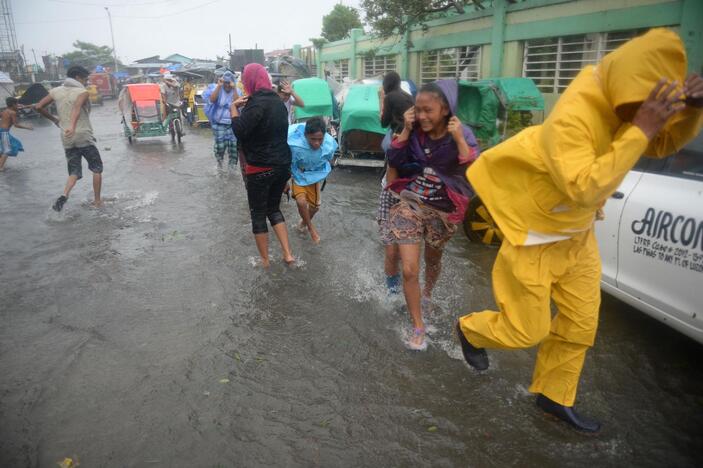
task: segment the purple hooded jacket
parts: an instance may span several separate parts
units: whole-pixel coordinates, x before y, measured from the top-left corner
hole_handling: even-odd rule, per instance
[[[431,155],[426,155],[422,144],[430,137],[418,127],[413,130],[408,141],[400,143],[394,140],[387,154],[390,166],[400,169],[402,174],[407,174],[409,169],[412,175],[397,179],[388,185],[390,190],[399,193],[407,187],[408,183],[421,175],[425,167],[430,167],[435,171],[446,187],[447,193],[455,209],[449,214],[448,221],[457,224],[463,221],[470,199],[474,194],[465,176],[466,171],[469,166],[479,155],[479,148],[473,133],[467,126],[463,125],[464,137],[469,146],[470,154],[460,157],[457,146],[450,134],[433,143],[433,151]],[[436,82],[445,95],[450,106],[451,115],[455,114],[458,100],[458,83],[454,80],[441,80]]]

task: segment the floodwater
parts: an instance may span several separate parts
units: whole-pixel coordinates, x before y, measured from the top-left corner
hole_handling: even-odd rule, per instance
[[[191,129],[179,148],[167,137],[145,139],[130,147],[122,135],[114,101],[93,110],[93,121],[105,166],[102,209],[92,209],[89,172],[80,182],[60,215],[49,208],[61,191],[67,173],[56,127],[35,120],[36,131],[15,130],[27,149],[21,157],[10,160],[0,178],[0,467],[53,466],[68,457],[86,467],[347,466],[700,466],[703,461],[703,372],[700,346],[611,297],[604,297],[598,339],[586,362],[576,407],[604,421],[601,435],[586,437],[544,417],[527,391],[536,350],[491,353],[491,369],[483,374],[469,370],[451,333],[453,321],[462,313],[494,306],[490,286],[490,268],[497,249],[470,244],[459,232],[446,248],[443,273],[435,293],[436,306],[428,320],[432,329],[429,351],[420,354],[406,350],[402,340],[410,323],[401,300],[387,298],[383,288],[382,255],[373,220],[379,186],[378,172],[336,168],[323,194],[323,208],[316,219],[323,242],[317,247],[293,228],[298,218],[293,203],[282,203],[299,266],[286,269],[275,245],[270,271],[258,267],[241,176],[216,171],[208,129]]]

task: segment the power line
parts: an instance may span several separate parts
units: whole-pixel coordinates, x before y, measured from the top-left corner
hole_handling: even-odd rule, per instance
[[[177,12],[166,14],[162,14],[154,16],[133,16],[115,15],[114,18],[131,19],[159,19],[178,15],[201,8],[208,5],[216,3],[222,0],[212,0],[196,6],[185,9]]]
[[[59,23],[79,21],[88,21],[103,20],[105,17],[86,17],[82,18],[59,19],[47,20],[30,21],[24,22],[17,22],[14,24],[30,24],[53,23]]]
[[[104,7],[106,6],[112,8],[120,8],[134,6],[141,6],[161,4],[168,3],[172,3],[179,0],[154,0],[137,3],[121,3],[117,4],[99,3],[85,2],[81,1],[69,0],[48,0],[49,2],[79,5],[86,6]]]

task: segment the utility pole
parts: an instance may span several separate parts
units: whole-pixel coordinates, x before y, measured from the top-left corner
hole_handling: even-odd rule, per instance
[[[111,34],[112,44],[113,53],[114,71],[115,73],[118,72],[118,67],[117,62],[115,45],[113,29],[111,17],[111,15],[108,7],[104,7],[107,13],[109,20]]]

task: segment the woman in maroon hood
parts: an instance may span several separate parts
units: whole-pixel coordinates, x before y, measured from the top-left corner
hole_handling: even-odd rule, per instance
[[[243,166],[253,231],[257,247],[264,267],[269,267],[267,218],[281,245],[284,261],[290,265],[294,260],[290,248],[285,221],[279,207],[282,194],[290,176],[291,152],[287,142],[288,128],[288,113],[280,98],[272,89],[271,81],[265,68],[258,64],[248,64],[242,73],[242,80],[247,96],[236,99],[231,108],[232,128],[244,157]],[[241,116],[238,109],[244,106]]]
[[[422,315],[422,305],[429,306],[432,292],[440,273],[443,248],[457,229],[457,224],[463,220],[472,191],[464,175],[469,165],[475,160],[479,153],[478,145],[470,129],[461,123],[454,114],[458,93],[457,81],[443,80],[423,86],[417,96],[415,104],[404,115],[404,129],[392,142],[388,155],[389,165],[410,176],[397,179],[390,184],[389,189],[401,200],[390,210],[390,232],[398,245],[403,269],[403,290],[414,327],[413,335],[408,344],[412,350],[426,350],[424,321]],[[425,247],[425,285],[421,295],[419,279],[421,244],[424,239]]]

